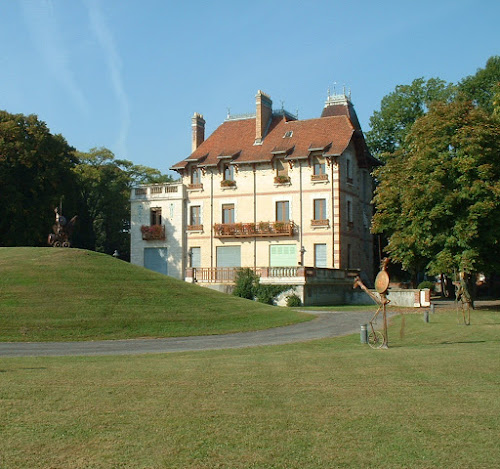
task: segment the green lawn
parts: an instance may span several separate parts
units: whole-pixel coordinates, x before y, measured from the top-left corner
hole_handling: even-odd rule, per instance
[[[309,320],[313,317],[292,309],[273,307],[242,299],[183,282],[115,259],[110,256],[93,252],[75,249],[37,248],[0,248],[0,341],[56,341],[145,337],[160,337],[214,334],[263,329]]]
[[[359,343],[359,335],[285,346],[235,350],[122,357],[0,359],[0,465],[1,469],[46,468],[265,468],[307,469],[348,467],[357,468],[497,468],[500,457],[500,312],[483,310],[473,313],[471,327],[458,325],[454,311],[433,313],[430,324],[423,323],[422,315],[406,315],[404,336],[400,339],[400,318],[395,318],[389,330],[390,350],[373,350]]]

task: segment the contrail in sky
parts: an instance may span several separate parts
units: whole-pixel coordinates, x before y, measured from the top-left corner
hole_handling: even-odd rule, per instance
[[[130,110],[127,96],[124,88],[121,70],[122,63],[116,48],[112,34],[106,24],[98,4],[95,0],[85,0],[87,7],[91,26],[97,38],[99,43],[103,49],[107,59],[107,64],[114,93],[118,101],[120,109],[121,124],[120,131],[117,143],[117,147],[120,158],[126,158],[127,154],[126,143],[130,126]]]
[[[35,45],[48,66],[55,80],[61,83],[61,84],[72,97],[79,110],[87,116],[89,113],[89,106],[87,101],[74,76],[69,64],[69,54],[67,50],[64,46],[64,42],[57,27],[57,23],[55,18],[53,5],[51,0],[44,0],[37,2],[30,2],[24,1],[21,3],[25,20],[27,24]]]

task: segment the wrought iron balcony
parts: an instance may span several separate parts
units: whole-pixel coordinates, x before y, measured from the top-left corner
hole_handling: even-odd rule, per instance
[[[294,235],[294,222],[291,221],[287,222],[270,222],[248,223],[218,224],[214,224],[214,236],[217,238],[237,238],[260,237],[269,237],[286,236],[290,237]]]

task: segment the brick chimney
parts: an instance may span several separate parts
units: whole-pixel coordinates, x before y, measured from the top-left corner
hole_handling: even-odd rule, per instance
[[[264,137],[267,130],[272,117],[272,101],[269,95],[265,94],[259,89],[256,96],[256,132],[255,145],[261,145]]]
[[[192,153],[203,143],[205,134],[205,120],[201,114],[195,112],[192,118]]]

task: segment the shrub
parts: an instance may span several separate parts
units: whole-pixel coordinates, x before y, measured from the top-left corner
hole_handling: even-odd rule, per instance
[[[435,287],[435,283],[431,281],[425,280],[427,281],[422,281],[418,286],[417,288],[420,289],[429,289],[432,291],[434,291]]]
[[[284,291],[290,288],[289,286],[273,285],[260,285],[260,277],[249,268],[242,268],[237,272],[235,282],[235,287],[233,291],[233,295],[247,299],[260,301],[259,302],[272,305],[275,297]]]
[[[274,300],[277,295],[286,290],[290,288],[289,286],[271,285],[260,285],[259,283],[256,293],[256,297],[257,301],[266,304],[273,305]]]
[[[235,282],[235,288],[233,292],[233,295],[247,299],[253,300],[255,298],[257,289],[259,285],[259,276],[254,273],[252,269],[248,268],[242,268],[237,272]]]
[[[288,307],[298,307],[302,305],[302,303],[300,297],[296,294],[294,293],[287,297],[287,302],[286,302]]]

